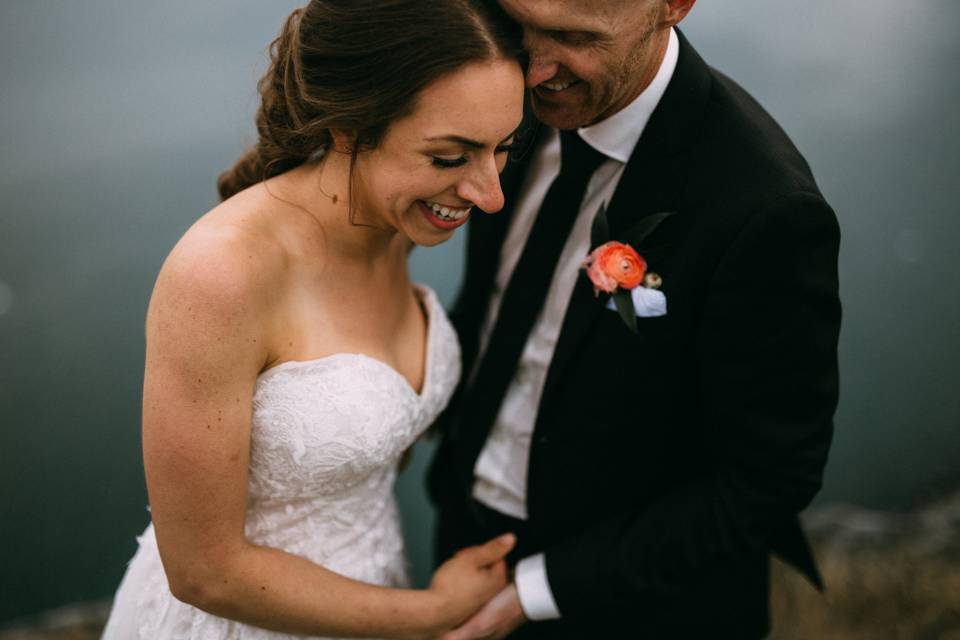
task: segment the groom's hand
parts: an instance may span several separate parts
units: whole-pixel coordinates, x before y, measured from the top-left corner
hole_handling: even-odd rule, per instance
[[[527,621],[526,617],[521,607],[515,583],[510,583],[469,619],[459,627],[442,636],[441,640],[497,640],[503,638]]]

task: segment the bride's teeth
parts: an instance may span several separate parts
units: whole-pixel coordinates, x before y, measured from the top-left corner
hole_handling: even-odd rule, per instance
[[[462,209],[457,209],[434,203],[424,201],[425,203],[437,217],[447,221],[459,220],[469,213],[471,207],[467,207]]]

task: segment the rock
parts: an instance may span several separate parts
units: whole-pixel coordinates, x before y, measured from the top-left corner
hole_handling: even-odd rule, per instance
[[[826,593],[820,594],[793,570],[775,560],[772,572],[772,640],[830,639],[851,640],[960,640],[960,492],[921,509],[906,513],[876,511],[842,504],[809,511],[803,518],[826,585]]]
[[[0,628],[0,640],[98,640],[110,611],[111,600],[70,605],[27,619],[7,624]]]

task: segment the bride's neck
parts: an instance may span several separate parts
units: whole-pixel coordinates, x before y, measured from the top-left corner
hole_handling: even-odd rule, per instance
[[[331,154],[320,161],[303,165],[279,176],[280,185],[293,205],[307,213],[316,222],[316,233],[326,259],[332,259],[340,263],[349,263],[356,267],[377,270],[385,267],[392,270],[405,263],[411,247],[409,239],[386,225],[382,220],[372,219],[356,207],[351,210],[349,179],[349,156],[345,154]]]

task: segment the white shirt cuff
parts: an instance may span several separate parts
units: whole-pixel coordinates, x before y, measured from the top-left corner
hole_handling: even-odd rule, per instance
[[[556,619],[561,617],[548,582],[545,565],[545,555],[541,553],[524,559],[516,565],[514,579],[521,606],[527,618],[532,621]]]

